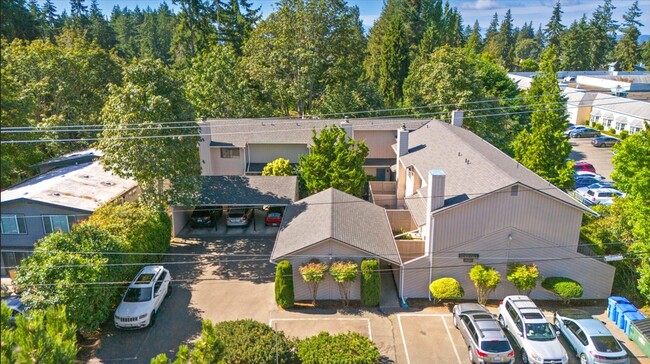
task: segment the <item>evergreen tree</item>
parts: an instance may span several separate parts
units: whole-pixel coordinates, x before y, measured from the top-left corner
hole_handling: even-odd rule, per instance
[[[641,47],[641,60],[643,64],[647,67],[650,67],[650,41],[646,41]]]
[[[562,52],[561,44],[561,40],[563,33],[566,28],[561,22],[561,17],[563,13],[561,9],[561,4],[559,0],[555,4],[553,8],[552,15],[549,21],[546,26],[544,34],[547,42],[547,46],[554,46],[558,52]]]
[[[187,62],[200,50],[205,48],[210,44],[217,40],[216,30],[211,21],[214,17],[214,11],[207,2],[203,0],[173,0],[174,4],[180,5],[179,20],[174,36],[172,48],[172,56],[176,63],[183,63]]]
[[[532,21],[529,23],[524,23],[524,24],[520,30],[517,35],[516,40],[519,41],[526,39],[533,39],[535,38],[535,34],[533,28]]]
[[[476,54],[480,54],[482,49],[482,38],[480,32],[481,31],[478,20],[476,20],[472,29],[471,33],[468,37],[465,48],[469,50]]]
[[[495,12],[492,19],[486,32],[485,39],[486,43],[495,37],[498,33],[499,22],[498,18],[498,14]]]
[[[584,14],[580,21],[581,22],[574,21],[566,32],[562,39],[562,53],[561,70],[588,70],[590,65],[589,55],[590,53],[590,47],[588,39],[588,27],[586,17]]]
[[[640,48],[638,44],[638,39],[640,35],[639,27],[644,25],[638,20],[642,14],[638,4],[638,0],[636,0],[623,16],[624,21],[621,29],[623,33],[623,36],[616,46],[615,51],[615,55],[617,62],[617,67],[622,70],[633,71],[635,65],[638,61],[640,57]]]
[[[218,14],[218,31],[220,40],[232,46],[238,56],[242,55],[244,42],[252,31],[256,23],[261,19],[260,8],[252,9],[252,4],[246,0],[230,0],[229,3],[225,4]]]
[[[38,36],[38,32],[35,26],[35,21],[24,0],[2,0],[0,3],[0,12],[2,15],[2,20],[0,23],[0,36],[10,41],[16,38],[28,40],[34,39]]]
[[[381,51],[382,61],[380,70],[379,89],[386,102],[390,105],[396,105],[402,98],[402,90],[403,82],[408,74],[408,66],[409,62],[408,55],[408,44],[403,29],[404,24],[401,21],[399,17],[394,17],[391,22],[387,33],[383,40]]]
[[[88,22],[88,37],[92,40],[96,41],[98,45],[107,50],[112,49],[116,43],[115,34],[109,23],[105,18],[98,6],[98,0],[91,0],[90,12]]]
[[[140,54],[139,50],[138,33],[137,31],[138,25],[132,12],[126,8],[122,9],[116,5],[112,10],[110,23],[112,28],[115,33],[116,43],[116,49],[120,57],[130,60],[136,57]]]
[[[85,29],[89,22],[88,15],[88,7],[84,4],[85,0],[70,0],[70,10],[72,25]]]
[[[535,34],[535,40],[538,45],[539,45],[540,49],[543,49],[545,46],[544,35],[542,31],[541,24],[540,24],[536,33]]]
[[[567,126],[566,98],[560,92],[557,77],[558,57],[556,48],[551,45],[546,49],[541,58],[540,70],[541,74],[534,78],[525,100],[530,106],[532,110],[530,130],[523,130],[516,138],[513,143],[515,159],[540,176],[560,188],[567,189],[573,187],[573,170],[572,163],[566,162],[571,150],[571,145],[563,133]]]
[[[55,35],[57,34],[57,31],[60,26],[58,16],[56,12],[56,8],[51,0],[45,0],[42,10],[44,22],[42,31],[45,39],[53,40]]]
[[[507,69],[510,69],[512,66],[514,54],[514,36],[513,31],[512,16],[509,8],[502,22],[498,33],[496,37],[498,45],[499,51],[499,58],[501,65]]]
[[[613,57],[613,51],[616,44],[616,31],[618,27],[615,20],[612,19],[614,7],[611,0],[604,0],[603,5],[599,5],[592,17],[589,24],[589,43],[591,47],[591,54],[590,58],[591,64],[591,69],[596,70],[606,68],[607,64]]]

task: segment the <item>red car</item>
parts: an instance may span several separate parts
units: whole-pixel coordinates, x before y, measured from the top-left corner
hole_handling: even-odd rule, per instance
[[[595,170],[594,166],[592,164],[585,162],[576,162],[573,167],[576,172],[579,171],[586,171],[594,173],[596,173]]]
[[[282,220],[283,214],[283,208],[281,207],[272,207],[267,210],[267,214],[265,220],[265,225],[268,226],[279,226]]]

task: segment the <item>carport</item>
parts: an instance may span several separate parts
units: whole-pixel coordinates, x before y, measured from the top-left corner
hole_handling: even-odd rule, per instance
[[[298,185],[296,176],[201,176],[201,182],[200,193],[197,206],[210,207],[248,207],[260,209],[264,206],[287,206],[298,199]],[[173,231],[175,236],[179,234],[187,224],[195,206],[174,205],[172,209],[172,217]]]

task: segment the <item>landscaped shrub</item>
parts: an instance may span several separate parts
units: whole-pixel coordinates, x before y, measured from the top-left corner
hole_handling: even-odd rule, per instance
[[[508,264],[507,279],[515,285],[521,295],[528,295],[536,286],[539,276],[539,272],[535,264],[526,265],[519,263]]]
[[[227,363],[254,363],[259,364],[272,363],[276,363],[276,352],[277,354],[279,363],[292,363],[296,362],[294,346],[293,342],[287,338],[282,331],[276,331],[268,325],[249,319],[243,320],[221,322],[215,325],[216,336],[224,346],[223,354],[220,362]]]
[[[355,282],[358,271],[358,264],[353,261],[334,261],[329,268],[329,272],[333,279],[337,283],[344,307],[347,307],[349,303],[349,296],[352,283]]]
[[[595,123],[594,128],[597,130],[602,131],[604,130],[604,126],[603,125],[599,123]]]
[[[364,259],[361,263],[361,281],[360,285],[361,295],[361,306],[372,307],[379,305],[381,290],[381,283],[379,267],[379,261],[376,259]]]
[[[500,274],[494,268],[488,267],[478,264],[476,264],[469,272],[470,279],[473,281],[477,290],[478,300],[480,304],[486,304],[490,293],[494,292],[500,281]]]
[[[293,273],[291,264],[288,260],[284,260],[279,262],[276,268],[275,285],[275,299],[277,305],[283,308],[288,308],[294,306],[294,296]]]
[[[376,344],[366,337],[354,332],[349,332],[345,334],[331,335],[326,332],[322,332],[317,335],[301,340],[298,344],[298,357],[303,364],[331,364],[340,363],[363,364],[375,364],[379,362],[380,358],[380,354]]]
[[[582,297],[583,293],[583,289],[580,283],[569,278],[563,277],[548,277],[542,281],[542,287],[547,290],[553,293],[557,296],[562,299],[563,303],[569,304],[571,299],[576,298]]]
[[[464,291],[460,283],[456,279],[448,277],[444,277],[436,280],[431,283],[429,288],[432,295],[436,303],[440,301],[452,299],[461,299],[464,295]]]
[[[326,274],[328,270],[328,266],[324,263],[317,259],[313,259],[306,263],[300,266],[299,269],[301,276],[308,286],[312,295],[312,304],[315,305],[317,296],[318,286],[326,277]]]
[[[629,132],[626,130],[622,130],[619,135],[619,136],[621,140],[625,140],[629,135]]]
[[[616,129],[614,128],[610,128],[609,131],[610,134],[615,135],[616,135]]]

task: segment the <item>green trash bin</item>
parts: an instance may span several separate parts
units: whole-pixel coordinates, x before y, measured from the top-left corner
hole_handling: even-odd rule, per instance
[[[631,340],[637,344],[647,357],[650,357],[650,318],[645,319],[633,322],[631,327],[629,336]]]

